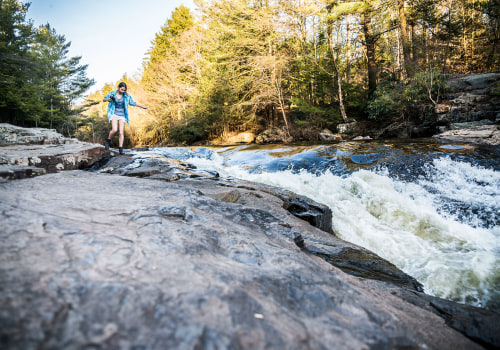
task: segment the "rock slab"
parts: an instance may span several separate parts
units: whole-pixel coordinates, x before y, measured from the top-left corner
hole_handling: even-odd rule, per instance
[[[106,157],[110,157],[112,153],[104,149],[102,145],[83,142],[73,139],[66,138],[54,130],[38,128],[23,128],[3,123],[0,127],[0,178],[9,180],[26,178],[66,170],[85,169]]]
[[[457,142],[463,142],[481,145],[497,146],[500,145],[500,125],[481,125],[477,126],[466,127],[459,129],[449,130],[434,136],[435,139]]]
[[[481,349],[477,337],[491,347],[499,346],[498,333],[499,315],[469,307],[476,315],[485,312],[489,318],[477,318],[479,335],[469,334],[452,325],[431,307],[428,297],[409,286],[402,288],[395,283],[355,277],[345,273],[312,252],[334,255],[348,249],[363,249],[348,244],[298,218],[285,209],[279,197],[249,186],[212,179],[187,178],[172,182],[74,170],[0,184],[0,208],[2,227],[0,234],[0,345],[2,349],[337,349]],[[493,325],[493,337],[485,336],[481,322],[486,321]],[[452,316],[460,306],[451,302],[452,307],[441,308]],[[298,247],[296,237],[301,234],[304,248]]]

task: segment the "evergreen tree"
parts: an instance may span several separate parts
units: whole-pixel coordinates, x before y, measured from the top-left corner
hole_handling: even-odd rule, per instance
[[[79,111],[73,108],[73,104],[94,82],[86,76],[87,66],[79,64],[81,57],[66,57],[71,43],[67,42],[64,36],[59,34],[47,24],[36,29],[25,18],[29,5],[13,0],[2,0],[0,16],[0,82],[0,114],[1,120],[28,126],[59,127],[68,122],[68,118]]]
[[[187,29],[191,28],[194,24],[194,19],[188,8],[183,5],[181,5],[172,12],[172,16],[155,36],[155,38],[152,42],[152,47],[148,53],[149,59],[146,63],[146,67],[144,77],[148,80],[148,68],[157,63],[162,62],[173,49],[175,45],[175,41],[179,38],[180,34]]]
[[[36,58],[39,79],[38,86],[40,97],[46,107],[42,115],[42,119],[45,125],[51,127],[66,122],[67,116],[73,114],[71,110],[73,102],[81,96],[95,82],[86,76],[86,72],[87,66],[79,64],[81,57],[67,57],[68,51],[71,43],[66,41],[64,35],[60,35],[48,24],[39,27],[35,35],[35,41],[32,47],[32,50]]]
[[[25,21],[26,13],[28,11],[29,5],[21,3],[15,0],[0,0],[0,116],[1,120],[13,123],[20,123],[24,122],[24,116],[32,111],[41,108],[36,98],[36,89],[33,83],[34,69],[34,58],[30,51],[30,46],[34,33],[32,26]]]
[[[261,1],[239,0],[196,0],[201,20],[196,24],[187,10],[176,9],[154,40],[141,82],[150,99],[151,121],[143,134],[152,142],[162,142],[168,139],[190,142],[223,136],[234,131],[257,130],[272,126],[295,126],[295,136],[307,127],[312,131],[324,127],[335,128],[338,123],[367,117],[395,124],[407,121],[411,114],[438,103],[443,90],[443,73],[455,72],[466,73],[495,69],[499,61],[498,0],[265,0]]]

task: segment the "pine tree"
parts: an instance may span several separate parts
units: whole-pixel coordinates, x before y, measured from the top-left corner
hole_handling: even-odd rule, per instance
[[[0,114],[1,120],[28,126],[59,127],[68,121],[68,117],[78,112],[72,105],[94,82],[86,76],[87,66],[79,64],[81,57],[66,57],[71,43],[66,42],[65,36],[59,34],[47,24],[36,29],[26,19],[26,15],[29,5],[13,0],[1,0],[0,5]]]
[[[34,58],[31,54],[30,49],[30,45],[34,32],[30,23],[26,23],[25,19],[29,6],[15,0],[2,0],[0,3],[0,117],[2,121],[6,121],[12,123],[24,123],[24,117],[34,109],[40,108],[36,98],[36,90],[32,78],[34,75]]]

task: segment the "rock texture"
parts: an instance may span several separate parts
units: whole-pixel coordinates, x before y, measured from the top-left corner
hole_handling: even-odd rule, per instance
[[[264,131],[258,135],[255,139],[255,143],[260,144],[284,143],[292,142],[293,138],[287,133],[285,127],[280,128],[274,127],[275,128],[270,128]]]
[[[37,128],[23,128],[7,124],[0,124],[0,160],[0,178],[11,180],[31,177],[64,170],[82,169],[87,168],[111,153],[107,151],[100,145],[81,142],[75,139],[69,139],[52,130]]]
[[[318,136],[320,141],[329,142],[342,141],[342,136],[339,134],[333,134],[329,129],[325,129],[321,131]]]
[[[219,173],[200,170],[187,163],[155,155],[139,153],[132,157],[114,157],[105,164],[99,164],[93,169],[101,173],[110,173],[125,176],[138,177],[156,180],[171,181],[175,181],[181,179],[193,179],[197,178],[210,179],[218,179]],[[332,233],[332,214],[330,209],[325,205],[315,202],[308,198],[283,189],[254,183],[249,183],[242,180],[238,181],[239,186],[251,188],[274,195],[283,201],[283,208],[287,210],[292,214],[327,232]],[[236,196],[237,192],[232,191],[218,199],[233,202],[238,202],[240,197]],[[222,186],[226,182],[220,180],[217,185]]]
[[[235,133],[228,136],[225,141],[224,143],[227,144],[251,143],[255,140],[256,136],[253,132],[238,132],[240,133]]]
[[[459,75],[453,76],[449,81],[450,91],[448,98],[441,103],[435,106],[435,112],[437,116],[436,121],[441,133],[434,136],[435,138],[461,142],[468,142],[483,145],[500,145],[500,133],[499,129],[500,117],[500,72],[493,72],[484,74],[472,75]]]
[[[364,348],[481,349],[479,344],[447,325],[441,314],[425,309],[430,304],[425,295],[408,286],[404,289],[418,301],[408,301],[398,296],[398,284],[358,278],[346,274],[311,251],[337,256],[347,249],[356,249],[361,256],[363,249],[345,243],[297,218],[284,209],[280,198],[263,191],[214,179],[187,179],[169,182],[79,171],[71,171],[1,184],[2,229],[0,252],[0,339],[3,349],[80,348],[209,349],[360,349]],[[299,233],[303,237],[305,248],[299,248],[295,239]],[[497,326],[500,317],[484,311]],[[499,345],[497,337],[490,335]]]
[[[485,74],[469,75],[455,75],[450,78],[448,82],[450,88],[450,92],[447,97],[442,103],[435,106],[435,111],[438,117],[438,121],[447,125],[454,123],[470,122],[484,120],[488,120],[493,123],[500,120],[500,94],[498,90],[500,87],[500,72],[494,72]]]
[[[493,146],[500,145],[500,125],[482,125],[478,126],[465,127],[460,129],[449,130],[434,136],[436,139],[458,142],[464,142],[483,145],[491,145]]]
[[[0,183],[0,349],[392,349],[476,349],[500,347],[500,315],[484,310],[451,302],[426,295],[417,281],[368,250],[341,240],[331,234],[331,213],[328,207],[281,189],[253,183],[220,178],[217,173],[201,171],[188,164],[165,158],[131,152],[107,160],[105,152],[96,156],[93,171],[74,170]],[[40,149],[36,146],[1,153],[9,159],[36,159]],[[76,157],[79,151],[64,143],[60,148]]]
[[[38,128],[25,128],[5,123],[0,123],[0,145],[23,144],[64,144],[67,140],[64,136],[52,129]]]

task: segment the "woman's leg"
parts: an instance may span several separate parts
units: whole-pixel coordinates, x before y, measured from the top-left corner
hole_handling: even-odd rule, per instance
[[[119,147],[121,148],[123,147],[124,139],[124,126],[125,122],[124,120],[120,120],[118,121],[119,127]]]
[[[114,118],[112,118],[111,121],[112,128],[108,136],[108,139],[111,140],[114,135],[118,130],[118,121]]]

